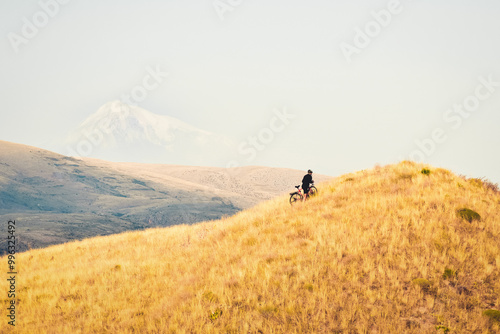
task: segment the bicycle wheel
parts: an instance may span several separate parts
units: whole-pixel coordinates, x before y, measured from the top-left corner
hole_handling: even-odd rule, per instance
[[[291,205],[292,205],[298,201],[302,201],[303,196],[298,193],[293,193],[292,195],[291,193],[290,201],[289,199]]]
[[[313,197],[317,195],[318,193],[318,191],[316,187],[315,186],[311,186],[308,194],[310,196],[308,197]]]

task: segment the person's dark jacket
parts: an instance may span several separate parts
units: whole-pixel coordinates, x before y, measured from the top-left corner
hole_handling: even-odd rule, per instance
[[[308,192],[310,183],[312,183],[313,182],[311,174],[307,174],[303,177],[302,184],[302,189],[305,191],[303,192]]]

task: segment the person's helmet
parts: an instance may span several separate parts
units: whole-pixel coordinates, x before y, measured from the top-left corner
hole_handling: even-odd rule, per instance
[[[311,171],[309,168],[308,173],[313,173],[312,170]]]

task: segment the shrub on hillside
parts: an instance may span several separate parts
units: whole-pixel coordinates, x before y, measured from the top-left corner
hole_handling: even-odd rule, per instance
[[[470,209],[466,208],[462,208],[462,209],[457,210],[457,215],[458,217],[466,220],[470,223],[475,220],[479,220],[478,221],[481,219],[480,215],[476,212]]]
[[[457,275],[456,271],[452,270],[454,269],[445,268],[443,275],[443,279],[452,279],[456,277]]]
[[[222,315],[223,311],[220,309],[216,309],[214,312],[210,312],[209,317],[211,321],[214,321],[218,319]]]
[[[425,168],[424,167],[421,171],[422,174],[426,175],[430,175],[431,171],[429,169]]]
[[[497,322],[500,323],[500,311],[491,309],[483,311],[483,315],[488,317],[492,320]]]

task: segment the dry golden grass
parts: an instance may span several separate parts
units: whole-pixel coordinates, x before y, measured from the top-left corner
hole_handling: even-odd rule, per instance
[[[346,175],[326,184],[319,185],[320,196],[291,208],[284,196],[222,220],[90,239],[19,254],[17,332],[22,333],[445,333],[491,333],[499,331],[499,322],[482,314],[487,309],[500,309],[500,194],[476,180],[466,180],[447,171],[409,162]],[[468,208],[480,213],[480,219],[469,222],[457,216],[457,209]],[[0,329],[5,332],[8,327],[4,316]],[[1,280],[0,291],[6,291],[6,282]],[[429,176],[420,172],[424,167],[430,170]]]

